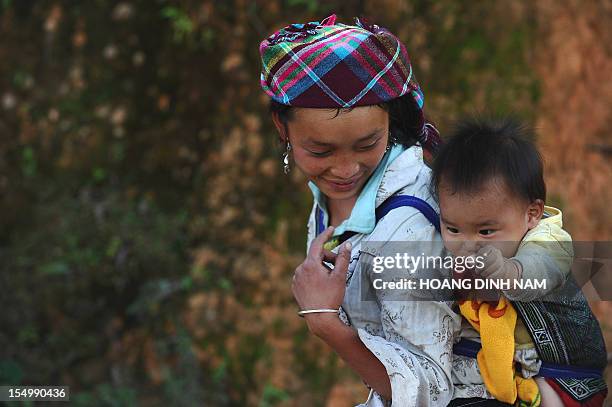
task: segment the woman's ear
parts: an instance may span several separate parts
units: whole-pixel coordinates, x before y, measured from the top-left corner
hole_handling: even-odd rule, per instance
[[[531,229],[537,226],[543,215],[544,209],[544,203],[542,199],[537,199],[529,205],[527,209],[528,223],[528,229]]]
[[[272,120],[278,132],[280,141],[283,143],[286,143],[287,139],[286,129],[286,125],[282,123],[282,122],[278,114],[279,113],[273,112],[272,115]]]

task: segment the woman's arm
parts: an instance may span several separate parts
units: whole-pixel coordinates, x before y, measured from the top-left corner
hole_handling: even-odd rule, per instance
[[[337,315],[331,314],[311,314],[306,316],[307,323],[311,332],[323,340],[328,345],[371,387],[385,399],[391,400],[391,384],[385,367],[363,343],[360,339],[356,331],[342,322]]]
[[[293,280],[292,290],[301,310],[322,308],[339,309],[345,294],[345,284],[351,250],[351,245],[343,245],[337,255],[323,249],[323,245],[332,235],[334,227],[329,227],[312,242],[307,258],[296,269]],[[305,315],[309,330],[324,341],[367,383],[376,391],[385,398],[391,399],[391,384],[384,366],[360,340],[357,332],[343,323],[336,314],[319,313]],[[328,269],[322,261],[333,262],[335,266],[333,270]]]

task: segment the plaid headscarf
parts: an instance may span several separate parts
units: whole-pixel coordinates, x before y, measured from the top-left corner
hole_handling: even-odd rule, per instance
[[[304,24],[293,24],[280,30],[260,43],[260,52],[262,60],[261,87],[274,100],[282,104],[298,107],[319,108],[348,108],[382,103],[410,93],[422,114],[424,96],[414,77],[406,49],[399,39],[386,29],[356,18],[356,25],[336,24],[336,16],[332,15],[320,22],[311,22]],[[422,145],[433,153],[439,143],[439,135],[435,127],[425,122],[424,115],[421,121],[422,129],[418,137]]]

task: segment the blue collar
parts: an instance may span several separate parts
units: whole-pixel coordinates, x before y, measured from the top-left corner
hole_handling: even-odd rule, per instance
[[[344,220],[339,226],[335,228],[334,236],[338,236],[348,231],[367,234],[372,232],[376,224],[376,217],[375,213],[376,205],[376,197],[384,174],[388,167],[399,155],[405,151],[405,146],[397,144],[392,147],[383,157],[376,169],[372,174],[360,193],[348,219]],[[323,225],[328,225],[329,219],[326,203],[326,197],[312,181],[308,183],[316,203],[323,213]]]

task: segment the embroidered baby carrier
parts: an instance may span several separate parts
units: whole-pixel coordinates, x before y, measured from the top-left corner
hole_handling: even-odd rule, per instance
[[[558,387],[578,403],[584,402],[607,388],[602,373],[607,364],[607,353],[599,324],[592,312],[582,292],[571,274],[563,286],[538,300],[529,302],[511,301],[512,306],[524,324],[533,342],[538,355],[542,363],[538,376],[552,379]],[[481,348],[481,344],[463,338],[453,349],[454,354],[476,358]]]
[[[576,401],[582,402],[607,388],[602,372],[607,363],[607,355],[600,327],[579,287],[570,274],[565,284],[559,289],[540,300],[527,302],[511,301],[532,339],[539,357],[542,361],[538,376],[551,378]],[[376,210],[376,223],[392,210],[404,206],[413,207],[423,214],[436,229],[440,233],[439,215],[427,202],[417,197],[405,195],[394,195],[385,200]],[[481,348],[480,343],[462,338],[453,348],[453,354],[475,358]],[[323,210],[317,206],[316,211],[316,235],[322,233],[325,228]],[[334,248],[357,233],[347,232],[329,242],[328,249]]]
[[[585,298],[571,275],[560,289],[563,293],[550,293],[555,296],[554,300],[546,300],[526,302],[514,302],[513,304],[525,325],[543,362],[539,375],[552,378],[560,387],[577,401],[584,401],[607,387],[601,373],[607,364],[607,355],[600,327]]]

